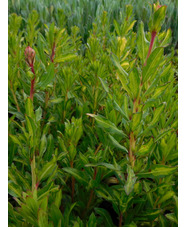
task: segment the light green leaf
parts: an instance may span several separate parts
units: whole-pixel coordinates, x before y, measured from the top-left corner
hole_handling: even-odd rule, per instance
[[[128,153],[128,151],[124,146],[120,145],[118,141],[113,137],[109,134],[109,137],[113,145],[117,148],[127,153]]]
[[[140,80],[138,72],[136,68],[134,68],[129,75],[129,87],[132,94],[133,99],[134,98],[137,98],[138,92],[139,92]]]
[[[41,139],[40,144],[40,148],[39,155],[40,153],[40,158],[42,158],[44,153],[45,153],[47,146],[47,142],[46,135],[44,134]]]
[[[171,29],[168,29],[166,33],[166,35],[164,39],[161,44],[162,47],[164,47],[168,46],[171,42],[172,38],[172,34]]]
[[[57,166],[55,162],[51,161],[51,162],[46,163],[40,171],[39,170],[38,176],[38,180],[39,182],[44,180],[51,175],[52,175],[52,174],[57,168]]]
[[[137,112],[139,113],[134,113],[132,117],[131,123],[131,127],[132,131],[134,131],[139,127],[142,117],[142,112]]]
[[[160,114],[162,114],[165,104],[164,103],[160,105],[160,106],[155,109],[152,121],[151,122],[149,125],[150,126],[152,126],[156,124],[160,119],[159,116],[160,118]]]
[[[137,178],[134,173],[133,168],[132,170],[131,166],[127,165],[127,174],[128,172],[127,180],[124,187],[126,194],[129,195],[132,191],[134,188],[135,183],[137,179]]]
[[[66,168],[63,168],[63,172],[64,171],[68,173],[74,177],[77,181],[84,185],[88,185],[89,180],[88,180],[87,176],[83,172],[73,168],[68,167],[64,167]]]
[[[150,141],[149,141],[145,144],[143,144],[137,152],[136,151],[137,156],[141,156],[146,155],[153,149],[154,143],[153,139],[151,137]]]
[[[156,164],[158,165],[154,165],[150,168],[149,172],[141,172],[136,175],[140,178],[162,178],[170,175],[176,172],[177,171],[177,167],[171,167],[164,165]]]
[[[59,63],[70,61],[77,57],[77,55],[73,54],[65,54],[67,55],[62,55],[58,57],[57,56],[54,60],[54,62]]]
[[[164,49],[161,47],[156,48],[153,52],[152,52],[147,60],[147,63],[145,67],[143,68],[142,73],[142,79],[143,83],[147,81],[154,73],[157,69],[159,65],[162,58],[163,53]]]
[[[170,213],[165,215],[167,219],[169,219],[171,221],[176,223],[177,225],[178,223],[178,221],[174,213]]]
[[[128,74],[122,67],[118,61],[115,55],[112,55],[112,58],[114,63],[117,68],[118,68],[119,72],[117,75],[119,78],[122,84],[124,90],[126,90],[130,95],[130,91],[127,85],[128,83]]]
[[[148,50],[149,46],[149,42],[146,39],[144,31],[144,25],[142,21],[139,25],[137,39],[138,57],[139,56],[142,62],[142,65],[144,65],[144,63],[145,63]]]
[[[127,137],[123,132],[123,131],[117,128],[114,123],[113,123],[104,117],[100,115],[90,114],[86,114],[89,116],[94,117],[99,126],[104,129],[108,132],[112,134],[114,134],[119,135],[123,137]]]
[[[47,69],[47,73],[43,74],[40,81],[37,85],[37,88],[41,89],[40,88],[44,89],[48,86],[47,85],[51,83],[54,78],[55,74],[54,73],[54,64],[52,63],[51,62]]]

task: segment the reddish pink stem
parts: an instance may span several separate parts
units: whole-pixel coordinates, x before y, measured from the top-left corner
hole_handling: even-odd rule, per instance
[[[50,56],[51,62],[54,62],[55,50],[55,42],[53,45],[51,57]]]
[[[34,77],[31,81],[31,85],[30,94],[30,98],[33,102],[34,88],[35,80],[35,76]],[[34,69],[33,65],[30,65],[32,73],[35,75],[35,72]]]
[[[146,65],[147,61],[147,60],[149,57],[151,53],[154,41],[157,33],[155,32],[157,31],[152,31],[151,35],[151,39],[149,48],[146,60],[144,65]]]

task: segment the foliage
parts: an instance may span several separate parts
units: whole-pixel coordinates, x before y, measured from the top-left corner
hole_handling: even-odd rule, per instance
[[[152,7],[150,28],[148,32],[144,31],[144,22],[137,23],[134,17],[132,5],[126,5],[125,13],[121,15],[122,22],[114,21],[112,30],[109,29],[110,23],[110,14],[105,11],[100,11],[100,21],[94,22],[83,51],[82,46],[81,28],[73,25],[70,36],[65,27],[65,17],[61,17],[59,27],[54,22],[40,26],[43,22],[35,10],[30,14],[27,21],[14,13],[9,16],[9,88],[9,123],[9,226],[33,226],[44,227],[71,226],[75,227],[114,226],[177,226],[178,222],[177,210],[178,206],[177,195],[178,186],[177,171],[178,160],[177,145],[178,122],[177,115],[177,82],[176,78],[177,66],[174,57],[174,51],[168,54],[164,54],[164,50],[171,42],[171,30],[161,30],[164,14],[163,6],[158,9]],[[30,66],[28,62],[28,51],[25,59],[25,50],[35,53]],[[133,30],[136,23],[138,30]]]
[[[38,12],[40,20],[40,29],[43,33],[45,28],[43,24],[49,24],[54,21],[60,28],[65,26],[69,34],[71,33],[71,27],[76,26],[80,27],[80,34],[82,38],[83,43],[86,43],[89,36],[89,33],[92,28],[94,22],[100,23],[103,11],[107,11],[108,15],[109,27],[110,31],[114,31],[114,19],[121,25],[123,21],[125,14],[126,9],[126,5],[132,5],[133,7],[134,15],[137,22],[143,21],[145,27],[145,31],[148,31],[148,25],[150,16],[152,11],[151,4],[157,2],[154,0],[106,0],[102,1],[98,0],[90,1],[92,0],[78,0],[80,1],[73,0],[63,1],[55,0],[26,0],[28,1],[20,0],[9,0],[9,14],[14,13],[20,15],[27,20],[29,13],[34,9]],[[160,5],[167,5],[166,21],[163,26],[163,30],[167,30],[171,28],[173,35],[172,45],[174,48],[177,44],[178,38],[177,30],[178,31],[178,0],[160,0]],[[137,23],[133,29],[137,32]],[[24,27],[26,24],[21,25]]]

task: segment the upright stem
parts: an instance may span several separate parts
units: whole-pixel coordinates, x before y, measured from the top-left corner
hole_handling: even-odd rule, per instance
[[[149,57],[151,53],[154,41],[157,33],[155,32],[157,31],[152,31],[151,35],[151,39],[149,48],[146,60],[144,65],[146,65],[147,61],[147,60]]]
[[[52,52],[51,57],[50,55],[51,62],[54,62],[55,50],[55,43],[53,43]]]
[[[30,98],[33,102],[34,89],[35,81],[36,76],[35,78],[35,73],[33,65],[30,65],[32,73],[34,74],[34,77],[31,81],[31,85],[30,94]]]
[[[135,140],[133,132],[131,132],[130,135],[130,143],[129,152],[129,156],[130,162],[132,167],[134,167],[135,161],[135,157],[133,153],[133,152],[135,148]]]
[[[30,94],[30,98],[33,102],[34,89],[35,79],[35,77],[31,80],[31,85]]]
[[[122,225],[123,215],[124,214],[120,213],[119,220],[119,227],[123,226]]]

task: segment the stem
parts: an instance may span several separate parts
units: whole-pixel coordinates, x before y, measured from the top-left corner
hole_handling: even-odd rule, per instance
[[[33,64],[30,65],[32,73],[34,74],[34,78],[31,80],[31,85],[30,94],[30,98],[33,102],[34,89],[35,79],[35,72]]]
[[[100,148],[102,145],[102,143],[100,143],[95,152],[95,156],[97,154],[100,149]]]
[[[120,212],[119,221],[119,227],[123,226],[122,225],[123,214],[121,213]]]
[[[54,62],[55,50],[55,43],[53,43],[52,53],[50,58],[52,63]]]
[[[35,79],[35,77],[31,80],[31,85],[30,94],[30,98],[33,102],[34,89]]]
[[[157,31],[152,31],[151,35],[151,39],[149,48],[146,60],[144,65],[146,65],[147,61],[147,60],[149,57],[151,53],[154,41],[157,33],[155,32]]]
[[[129,159],[132,167],[134,167],[135,161],[135,155],[134,157],[133,152],[135,148],[135,140],[133,132],[131,132],[130,135],[130,140],[129,155]]]
[[[93,188],[90,193],[90,196],[86,207],[86,211],[85,209],[82,216],[84,217],[84,216],[88,210],[88,207],[89,209],[93,196],[94,192]],[[97,173],[97,169],[95,166],[94,171],[93,180],[97,179],[96,178]]]
[[[42,129],[45,123],[45,121],[47,110],[49,98],[49,92],[47,91],[45,91],[45,104],[43,116],[43,120]]]

